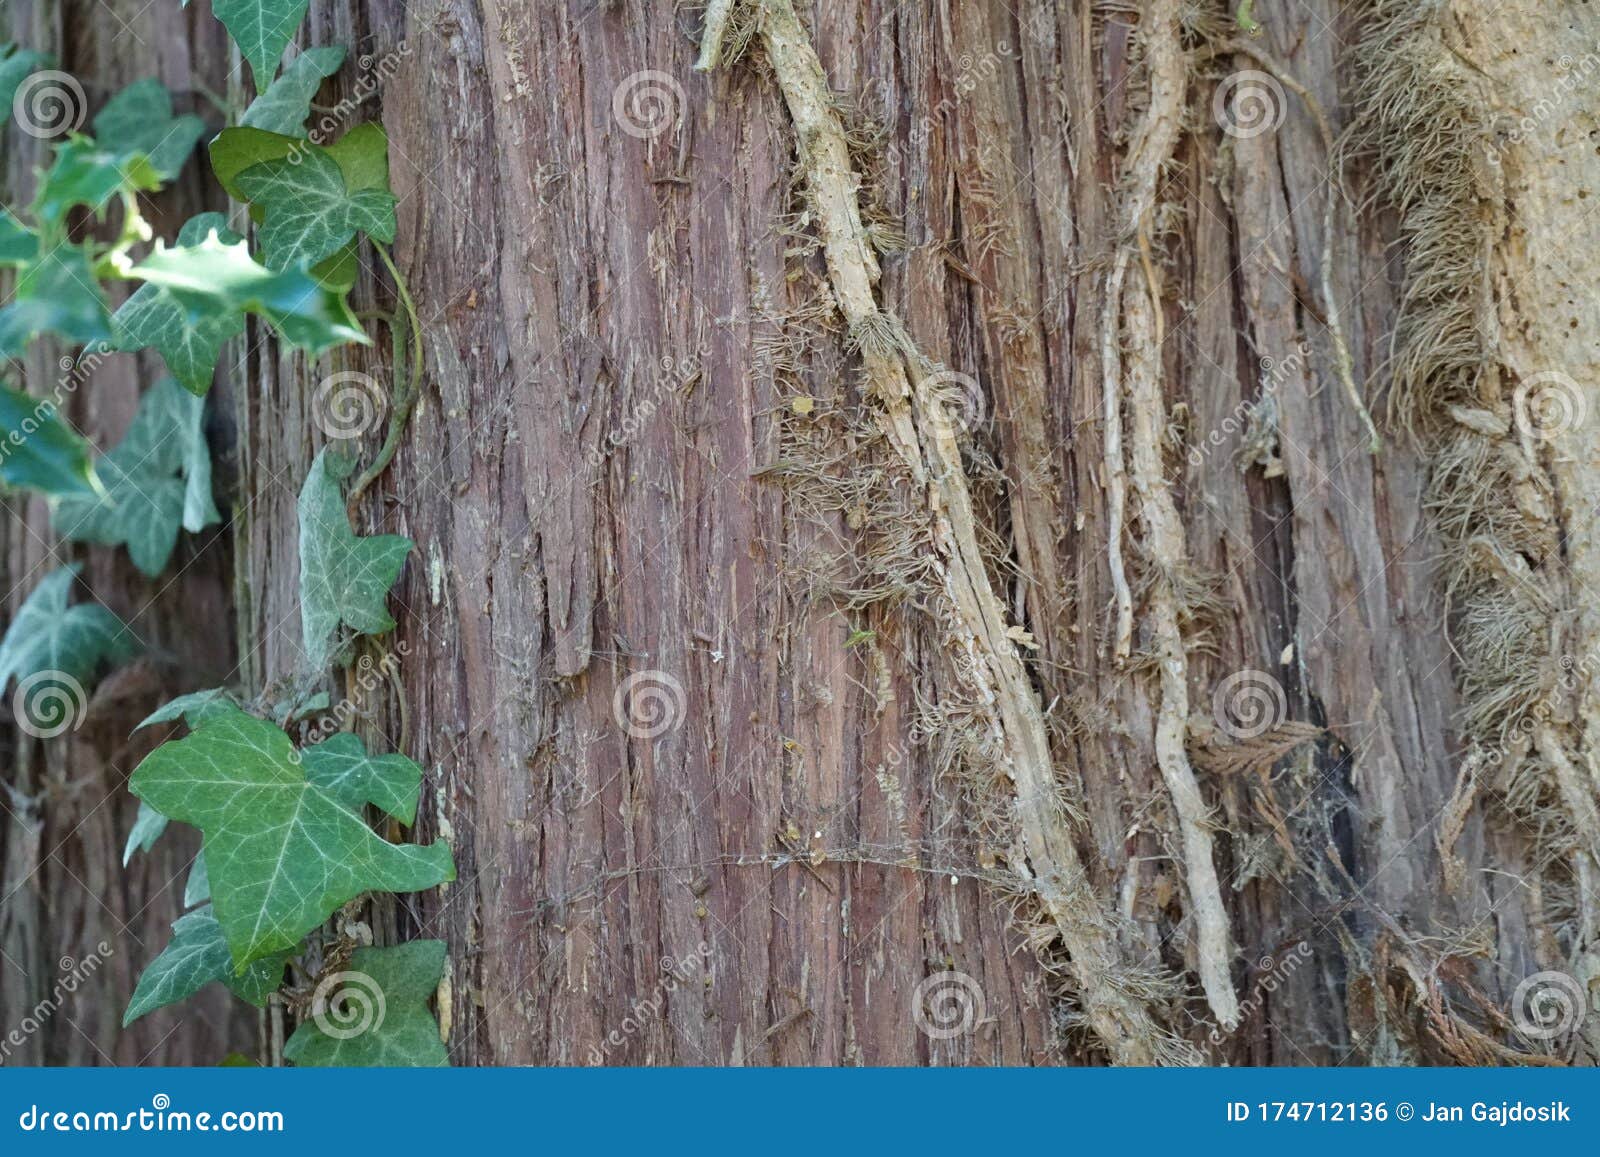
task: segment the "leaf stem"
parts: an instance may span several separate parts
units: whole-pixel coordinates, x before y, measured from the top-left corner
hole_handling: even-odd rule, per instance
[[[373,240],[373,246],[392,278],[402,309],[400,313],[383,315],[390,327],[395,340],[394,360],[397,379],[392,395],[390,418],[384,442],[375,459],[356,480],[347,499],[347,509],[352,515],[365,492],[392,462],[419,394],[424,363],[420,320],[406,282],[385,246]],[[405,338],[401,330],[409,330],[410,364],[402,378],[400,374],[400,346]]]

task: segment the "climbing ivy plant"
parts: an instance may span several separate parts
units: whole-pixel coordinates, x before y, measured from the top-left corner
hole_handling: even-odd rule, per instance
[[[175,114],[167,90],[150,79],[113,95],[89,125],[56,143],[30,204],[17,213],[0,210],[0,267],[14,270],[13,293],[0,310],[0,358],[16,359],[41,336],[85,349],[73,369],[112,351],[154,350],[171,375],[151,384],[123,441],[100,456],[60,417],[61,396],[36,396],[0,374],[0,485],[42,495],[61,538],[126,550],[136,569],[153,579],[166,570],[180,535],[219,523],[202,418],[219,357],[254,315],[281,343],[316,357],[342,344],[370,342],[349,302],[362,245],[372,246],[392,278],[401,310],[363,314],[388,321],[397,356],[395,402],[384,446],[345,495],[353,458],[319,453],[299,495],[301,608],[306,657],[288,699],[215,688],[174,699],[139,725],[184,723],[187,735],[163,743],[139,764],[129,783],[141,805],[123,859],[151,849],[173,821],[200,829],[204,848],[193,864],[170,941],[139,978],[124,1024],[217,982],[260,1008],[278,993],[304,1017],[283,1051],[296,1064],[447,1064],[428,1002],[447,966],[443,942],[422,940],[387,948],[348,938],[350,904],[371,892],[420,892],[455,878],[449,846],[394,843],[368,821],[381,812],[394,832],[415,822],[423,770],[401,753],[373,753],[351,732],[299,747],[284,728],[329,703],[314,687],[335,663],[349,663],[358,636],[382,636],[396,626],[385,604],[413,543],[398,535],[358,536],[346,511],[391,460],[421,373],[420,326],[407,288],[386,248],[397,231],[386,139],[379,125],[359,125],[337,140],[312,142],[305,126],[315,92],[346,58],[343,47],[307,48],[280,72],[277,68],[307,9],[307,0],[216,0],[213,9],[239,47],[260,95],[208,144],[213,173],[253,228],[256,247],[219,212],[188,220],[170,243],[155,238],[140,213],[141,199],[176,179],[207,130],[201,117]],[[69,603],[76,566],[46,576],[22,607],[0,645],[0,690],[50,677],[78,686],[137,650],[131,631],[103,606]],[[48,57],[0,43],[0,109]],[[134,287],[112,311],[104,286],[121,280]],[[321,931],[336,916],[347,917],[338,936]]]

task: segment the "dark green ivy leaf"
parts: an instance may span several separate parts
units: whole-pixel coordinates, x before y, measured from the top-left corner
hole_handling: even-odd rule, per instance
[[[284,1046],[284,1057],[298,1065],[321,1067],[443,1067],[450,1062],[427,1002],[437,989],[446,961],[446,945],[438,940],[418,940],[386,948],[370,947],[356,949],[346,970],[323,978],[314,994],[311,1018],[301,1023]]]
[[[323,80],[336,72],[344,61],[345,49],[341,46],[309,48],[295,58],[268,89],[254,100],[241,118],[240,125],[300,138],[308,136],[303,126],[310,112],[310,104]]]
[[[300,591],[303,638],[309,664],[314,670],[327,666],[338,649],[337,633],[341,623],[361,634],[383,634],[396,625],[386,608],[386,597],[413,545],[410,539],[397,535],[357,536],[352,529],[344,504],[335,459],[324,449],[314,461],[297,502],[300,525]]]
[[[221,520],[211,495],[211,458],[202,427],[204,400],[180,388],[173,379],[163,379],[145,393],[133,422],[122,442],[99,460],[95,469],[107,489],[104,496],[64,496],[55,505],[52,520],[55,531],[67,539],[111,546],[125,545],[135,566],[148,577],[159,575],[165,568],[175,546],[180,526],[193,534]]]
[[[307,778],[356,809],[371,803],[408,827],[414,822],[420,792],[421,767],[403,754],[370,755],[360,737],[344,731],[303,750]]]
[[[37,260],[39,248],[39,238],[32,230],[22,224],[17,218],[7,211],[0,209],[0,266],[25,266]]]
[[[74,135],[56,149],[54,162],[43,178],[33,206],[34,217],[44,228],[53,229],[64,225],[69,210],[82,205],[98,216],[121,193],[154,190],[162,183],[159,174],[143,152],[102,147],[89,137]]]
[[[238,996],[257,1007],[265,1007],[272,992],[280,986],[289,952],[275,953],[254,962],[237,975],[232,968],[228,945],[221,927],[209,905],[182,916],[173,925],[173,939],[141,975],[123,1019],[124,1027],[151,1011],[187,998],[212,981],[220,981]]]
[[[126,842],[122,860],[123,867],[127,867],[136,851],[148,853],[165,831],[169,822],[166,817],[141,801],[134,824]]]
[[[17,91],[24,79],[33,72],[51,66],[53,62],[50,57],[34,51],[20,48],[10,41],[0,41],[0,125],[4,124],[11,115]]]
[[[131,777],[131,791],[163,814],[202,829],[213,907],[229,946],[236,974],[253,961],[297,947],[303,937],[342,905],[365,891],[414,892],[454,879],[455,872],[448,845],[392,845],[373,832],[356,810],[307,778],[302,757],[281,729],[234,709],[206,718],[188,737],[164,744],[141,763]]]
[[[265,160],[239,173],[236,182],[247,198],[265,213],[260,236],[267,266],[276,269],[315,264],[337,253],[361,231],[382,242],[392,242],[395,234],[395,195],[383,189],[348,190],[340,166],[322,150],[307,148],[295,159]]]
[[[182,719],[192,728],[211,716],[231,708],[236,708],[237,704],[230,692],[223,687],[184,694],[170,701],[149,715],[135,727],[136,731],[155,724],[175,721]]]
[[[0,384],[0,479],[10,486],[52,495],[95,494],[95,482],[90,463],[90,445],[62,421],[53,403]]]
[[[45,577],[22,605],[0,644],[0,692],[13,677],[23,680],[42,672],[56,672],[86,686],[102,663],[116,663],[132,656],[138,649],[138,643],[123,623],[108,609],[94,602],[68,607],[72,585],[81,567],[75,564],[57,569]]]

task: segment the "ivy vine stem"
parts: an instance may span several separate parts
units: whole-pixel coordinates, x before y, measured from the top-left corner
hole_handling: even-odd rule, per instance
[[[398,314],[384,316],[396,336],[395,365],[398,380],[392,393],[390,418],[384,441],[375,459],[354,482],[347,500],[347,508],[353,517],[360,500],[373,483],[387,468],[397,453],[401,439],[420,392],[420,383],[423,370],[423,351],[420,319],[407,285],[386,246],[373,240],[373,246],[393,280],[402,309]],[[409,368],[401,375],[399,353],[400,335],[397,331],[402,325],[409,331],[410,359]]]

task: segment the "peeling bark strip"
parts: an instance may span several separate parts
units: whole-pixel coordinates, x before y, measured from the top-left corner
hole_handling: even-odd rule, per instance
[[[867,379],[880,405],[884,432],[927,495],[943,588],[949,603],[948,639],[993,719],[1015,793],[1013,811],[1021,841],[1011,864],[1042,901],[1067,950],[1088,1021],[1118,1064],[1150,1064],[1177,1054],[1144,1005],[1119,987],[1118,978],[1131,974],[1100,907],[1059,806],[1048,739],[1038,703],[1011,638],[1004,607],[991,588],[977,538],[969,490],[953,426],[942,402],[923,386],[928,367],[897,320],[879,308],[873,290],[880,272],[864,231],[843,126],[834,107],[822,65],[789,0],[761,0],[760,33],[797,132],[798,151],[836,299],[863,358]]]
[[[1187,656],[1179,622],[1179,597],[1172,580],[1189,565],[1183,527],[1166,478],[1162,449],[1167,422],[1161,383],[1160,295],[1153,263],[1145,256],[1145,285],[1125,285],[1134,250],[1149,255],[1148,231],[1161,170],[1170,160],[1180,132],[1188,72],[1180,37],[1178,0],[1159,0],[1146,11],[1144,45],[1150,81],[1149,101],[1131,148],[1123,214],[1123,231],[1108,279],[1102,317],[1106,469],[1111,517],[1109,531],[1110,562],[1117,599],[1117,657],[1127,658],[1131,645],[1133,607],[1123,568],[1121,545],[1126,466],[1122,450],[1122,410],[1125,401],[1131,418],[1132,481],[1142,503],[1146,550],[1155,571],[1147,602],[1159,675],[1159,704],[1155,726],[1156,760],[1177,814],[1201,981],[1213,1013],[1224,1026],[1239,1022],[1239,1006],[1228,974],[1233,954],[1228,917],[1217,878],[1207,810],[1185,748],[1189,712]],[[1124,340],[1129,357],[1125,368],[1122,355]]]

